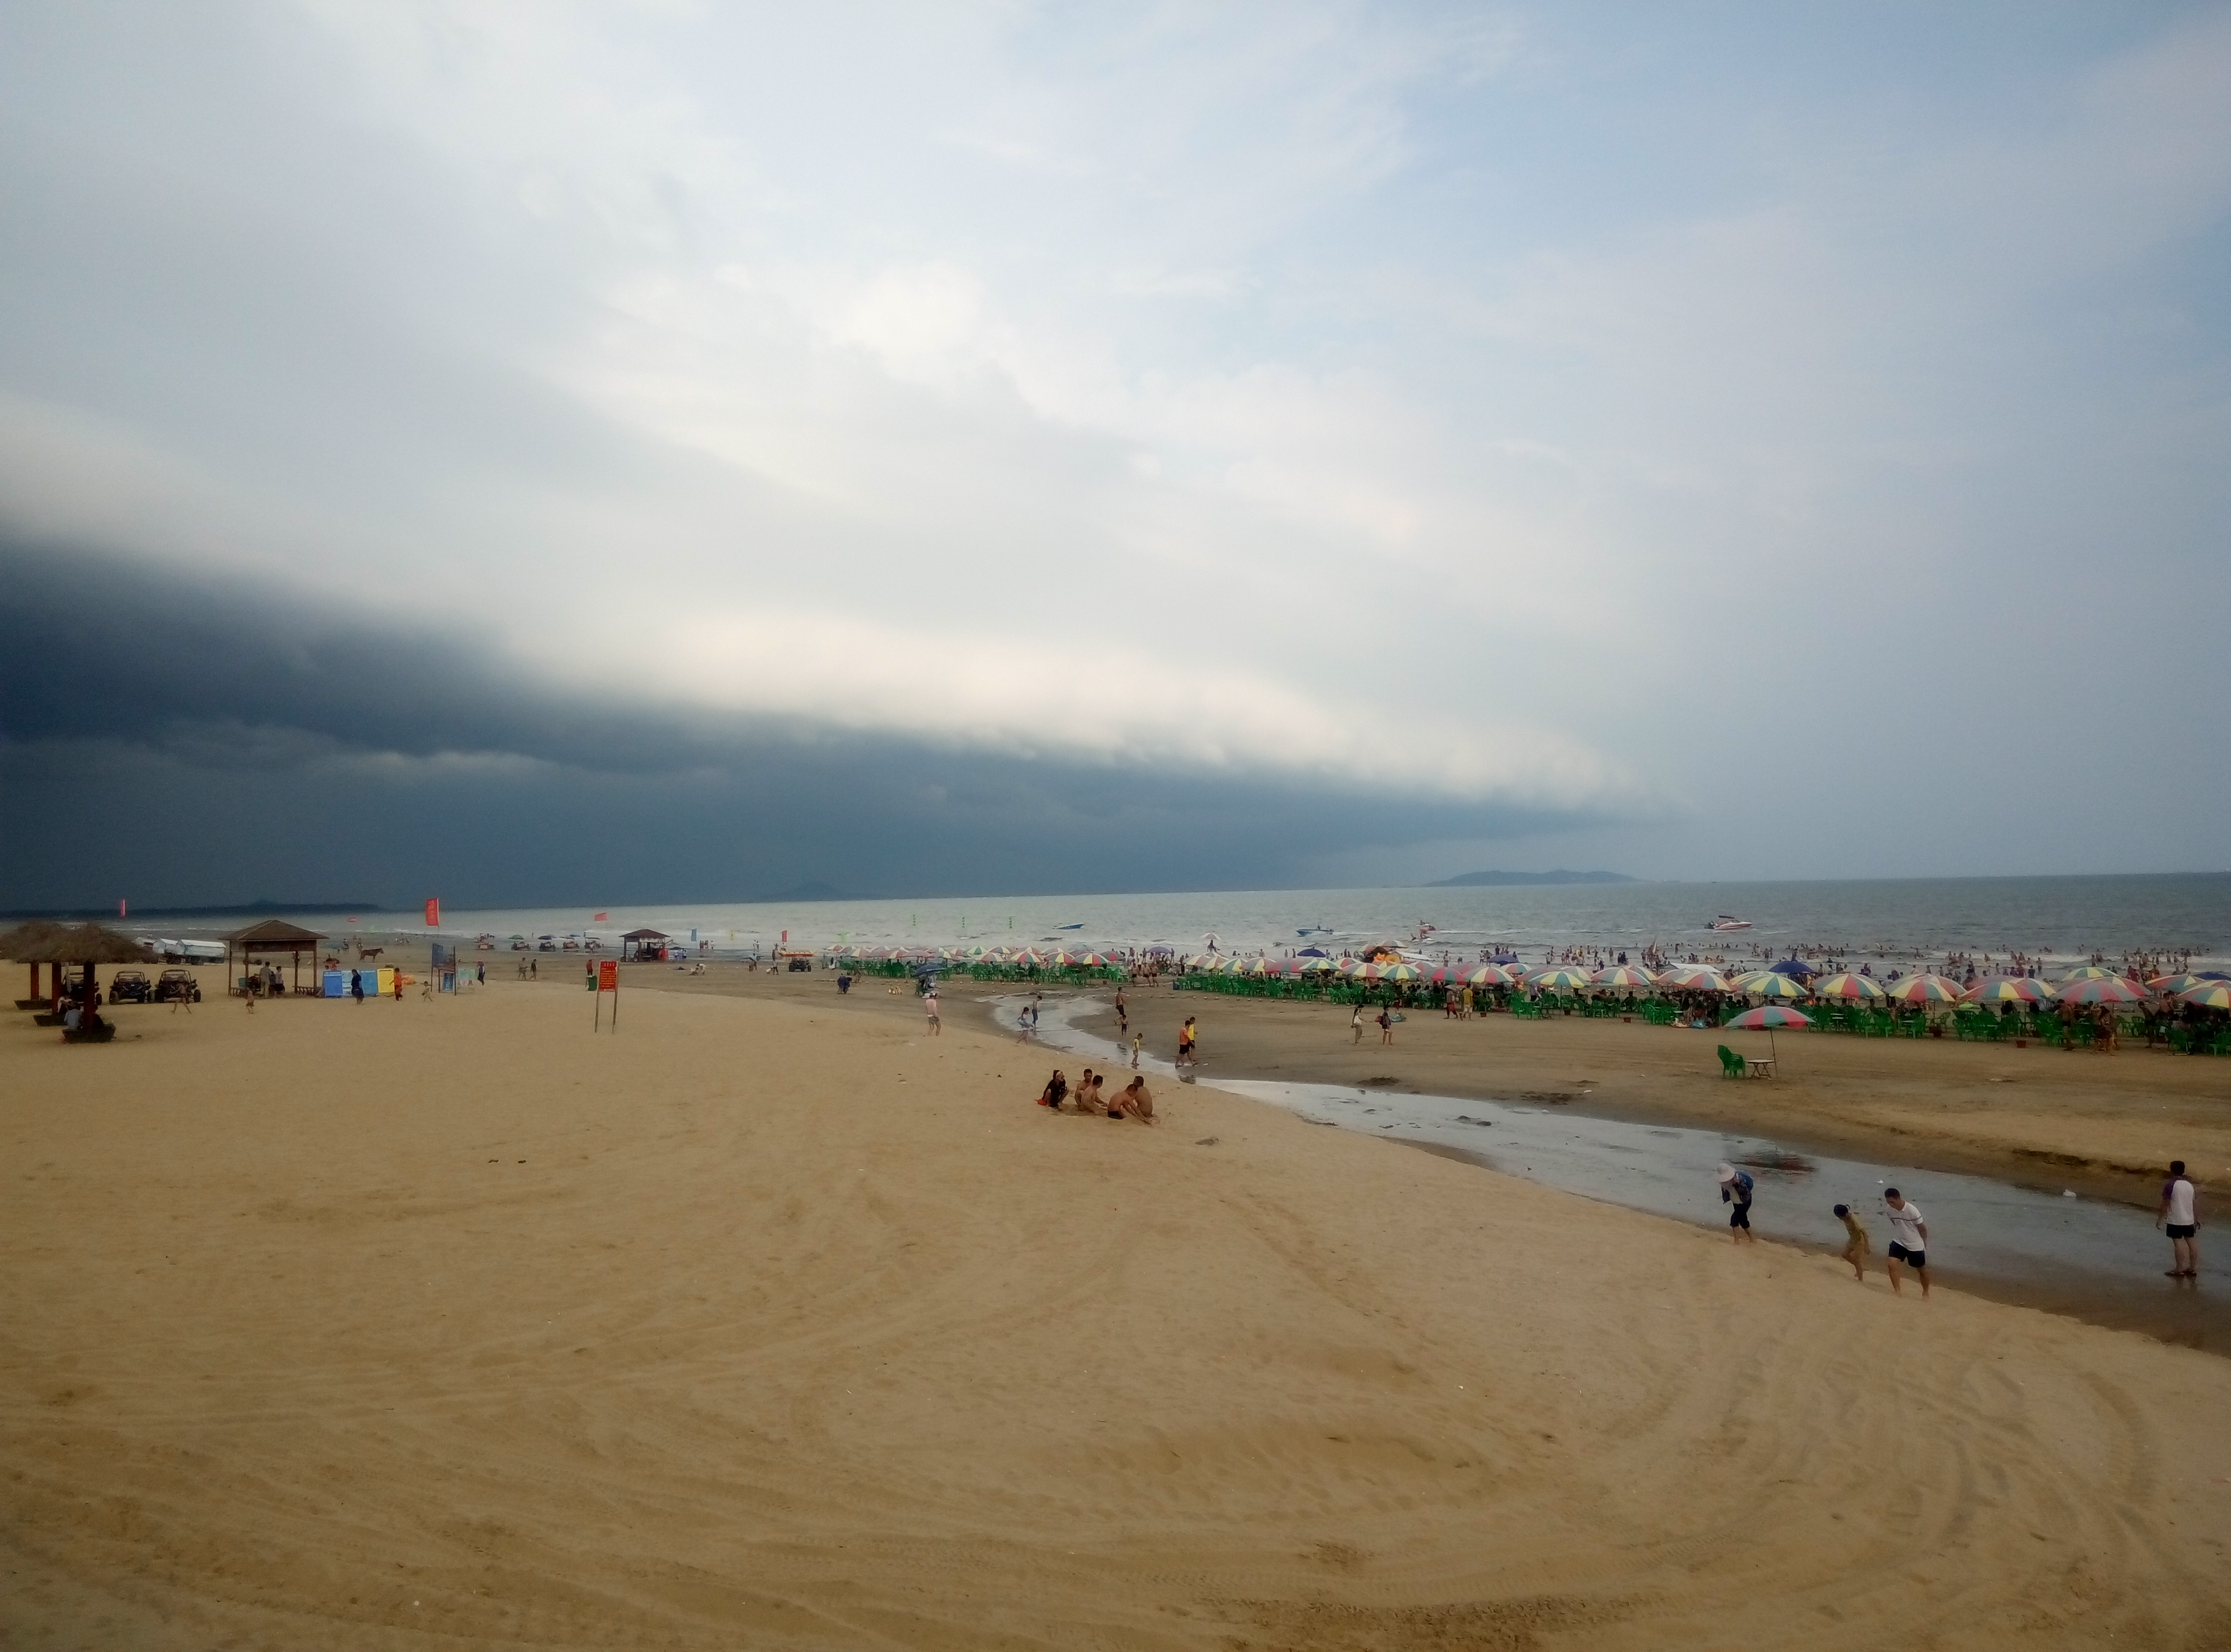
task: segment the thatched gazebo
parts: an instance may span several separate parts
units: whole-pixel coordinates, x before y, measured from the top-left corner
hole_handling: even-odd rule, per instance
[[[31,966],[34,1007],[45,1007],[68,995],[61,974],[66,966],[81,966],[83,971],[76,992],[87,992],[97,984],[94,967],[100,964],[145,963],[152,961],[146,949],[134,940],[95,923],[74,926],[48,925],[46,934],[20,943],[16,940],[24,930],[16,931],[8,938],[13,958]],[[53,993],[46,1001],[36,1001],[38,964],[53,966]]]
[[[292,994],[301,994],[301,967],[303,953],[311,954],[314,964],[325,936],[278,919],[268,919],[226,936],[226,983],[229,994],[242,991],[234,971],[234,956],[236,949],[244,973],[255,956],[289,956],[292,962]]]
[[[40,966],[46,960],[36,949],[53,936],[63,931],[68,926],[48,920],[29,920],[0,935],[0,957],[28,964],[29,971],[29,997],[16,1001],[18,1009],[46,1008],[54,995],[40,994]],[[55,968],[55,981],[59,991],[59,965]]]

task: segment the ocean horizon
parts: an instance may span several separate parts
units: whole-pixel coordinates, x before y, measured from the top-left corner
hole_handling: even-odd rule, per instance
[[[1083,944],[1105,948],[1169,947],[1250,952],[1404,939],[1432,925],[1431,944],[1460,953],[1496,946],[1521,952],[1565,949],[1826,952],[1858,960],[2009,953],[2059,959],[2173,952],[2213,961],[2231,955],[2231,871],[1943,878],[1400,885],[1350,888],[853,899],[802,897],[774,901],[642,903],[443,909],[440,928],[430,930],[418,910],[336,913],[329,905],[203,910],[171,926],[184,933],[222,930],[226,919],[285,916],[332,934],[445,939],[616,936],[641,927],[708,945],[718,954],[764,955],[777,948]],[[1716,934],[1706,926],[1723,913],[1747,920],[1749,930]],[[122,921],[134,933],[161,926],[159,913]]]

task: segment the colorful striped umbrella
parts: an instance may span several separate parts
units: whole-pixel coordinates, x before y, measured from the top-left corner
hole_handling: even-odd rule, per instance
[[[1849,972],[1841,972],[1818,982],[1814,989],[1817,996],[1862,1000],[1879,999],[1885,996],[1883,988],[1871,977]]]
[[[1984,1002],[1988,1001],[2037,1003],[2047,1001],[2053,994],[2046,984],[2030,976],[1992,975],[1985,978],[1964,991],[1963,996],[1969,1001]]]
[[[1413,981],[1421,979],[1421,972],[1417,966],[1402,960],[1378,966],[1378,978],[1395,981]]]
[[[2231,1010],[2231,984],[2218,981],[2208,981],[2178,994],[2178,998],[2182,1001],[2197,1007],[2222,1010]]]
[[[2072,969],[2062,976],[2063,985],[2078,981],[2106,978],[2117,978],[2118,972],[2105,967],[2088,965]]]
[[[1963,990],[1956,981],[1934,973],[1924,973],[1905,977],[1886,988],[1886,995],[1892,1000],[1910,1003],[1947,1002],[1960,1001],[1964,996]]]
[[[1297,973],[1310,974],[1330,972],[1338,969],[1337,962],[1328,957],[1316,956],[1299,959]]]
[[[1730,983],[1725,976],[1709,965],[1673,966],[1659,975],[1656,981],[1659,987],[1679,990],[1725,993],[1730,989]]]
[[[1811,994],[1808,988],[1788,976],[1769,970],[1757,970],[1738,977],[1730,984],[1734,992],[1771,998],[1801,999]]]
[[[1600,988],[1621,989],[1650,988],[1655,985],[1654,978],[1646,970],[1627,966],[1612,966],[1596,972],[1593,977],[1593,984]]]
[[[2189,973],[2173,976],[2161,976],[2150,980],[2146,983],[2150,991],[2168,995],[2176,995],[2197,987],[2208,984],[2208,979],[2199,975]]]
[[[2143,1001],[2146,995],[2143,988],[2118,977],[2107,975],[2068,981],[2054,995],[2058,1001],[2076,1004],[2124,1004]]]
[[[1592,984],[1592,976],[1587,972],[1575,968],[1562,966],[1553,967],[1547,966],[1526,974],[1527,983],[1537,988],[1553,990],[1577,990]]]
[[[1778,1005],[1765,1005],[1745,1011],[1723,1023],[1723,1027],[1742,1030],[1769,1030],[1770,1056],[1778,1062],[1778,1051],[1775,1047],[1773,1032],[1777,1027],[1810,1027],[1810,1019],[1799,1011]]]
[[[1471,966],[1461,978],[1470,986],[1509,986],[1516,983],[1520,977],[1507,969],[1490,962]]]
[[[1765,1005],[1747,1010],[1723,1023],[1725,1027],[1741,1030],[1770,1030],[1780,1027],[1810,1027],[1811,1019],[1800,1011],[1780,1005]]]

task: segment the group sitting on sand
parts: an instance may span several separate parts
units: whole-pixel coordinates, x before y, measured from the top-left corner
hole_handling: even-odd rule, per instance
[[[1037,1103],[1059,1113],[1065,1101],[1073,1101],[1077,1113],[1104,1117],[1119,1121],[1128,1118],[1149,1125],[1155,1124],[1153,1098],[1142,1077],[1135,1077],[1112,1100],[1103,1098],[1103,1076],[1085,1069],[1072,1091],[1061,1070],[1056,1069]]]

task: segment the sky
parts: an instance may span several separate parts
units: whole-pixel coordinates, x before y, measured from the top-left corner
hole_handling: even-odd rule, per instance
[[[748,897],[812,881],[866,895],[1409,884],[1487,867],[1715,879],[2221,870],[2231,788],[2220,734],[2231,659],[2231,6],[897,5],[105,3],[0,8],[0,905],[447,899],[456,906]]]

